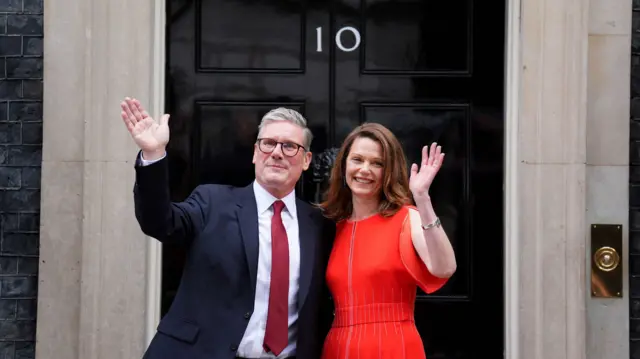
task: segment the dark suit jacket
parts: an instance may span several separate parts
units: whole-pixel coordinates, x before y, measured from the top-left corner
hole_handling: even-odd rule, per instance
[[[149,359],[233,359],[253,311],[258,259],[258,222],[256,201],[252,186],[241,188],[219,185],[199,185],[183,203],[170,203],[167,159],[152,164],[142,167],[138,160],[136,164],[136,181],[134,192],[136,217],[144,233],[163,242],[174,242],[186,246],[188,255],[177,294],[168,313],[163,317],[144,358]],[[297,357],[301,359],[318,359],[332,319],[332,311],[324,278],[330,247],[335,231],[335,225],[323,217],[320,211],[301,200],[296,201],[300,238],[299,322],[298,327]]]

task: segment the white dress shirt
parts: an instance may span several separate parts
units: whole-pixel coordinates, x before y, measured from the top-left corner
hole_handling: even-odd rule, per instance
[[[281,217],[286,231],[289,244],[289,276],[288,309],[289,342],[286,348],[277,357],[272,353],[265,353],[263,346],[267,319],[270,287],[271,261],[271,222],[273,215],[273,209],[272,205],[277,199],[268,192],[254,180],[253,188],[257,204],[257,212],[259,228],[259,250],[254,309],[237,352],[238,356],[248,358],[286,358],[295,355],[298,326],[298,297],[300,266],[299,228],[298,224],[295,195],[295,190],[285,197],[281,199],[285,205]],[[162,159],[148,161],[141,157],[141,162],[143,166],[149,165]]]
[[[272,205],[277,199],[269,193],[254,180],[253,187],[257,203],[259,230],[259,250],[255,300],[254,301],[254,311],[250,319],[237,353],[240,357],[253,358],[276,358],[272,353],[264,353],[263,345],[268,311],[271,267],[271,222],[273,214],[273,209]],[[281,215],[289,243],[289,278],[288,305],[289,344],[277,358],[285,358],[295,355],[295,344],[297,336],[298,303],[299,273],[300,266],[299,233],[295,196],[295,190],[281,200],[286,204]]]

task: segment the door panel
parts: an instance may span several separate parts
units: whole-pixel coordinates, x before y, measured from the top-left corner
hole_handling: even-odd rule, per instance
[[[305,73],[305,39],[306,5],[301,2],[284,1],[280,2],[234,1],[197,1],[196,16],[198,20],[195,30],[197,31],[196,67],[198,72],[287,73]]]
[[[357,10],[354,17],[343,11],[341,18],[359,22],[364,40],[361,53],[362,58],[361,67],[363,74],[408,74],[415,75],[470,74],[472,64],[470,47],[471,39],[469,30],[472,25],[471,5],[465,0],[439,1],[404,1],[400,2],[365,0],[359,1],[347,0],[343,3]]]
[[[312,146],[315,161],[297,186],[297,194],[308,201],[318,200],[336,148],[354,127],[364,122],[381,122],[395,133],[403,145],[410,163],[420,161],[420,147],[437,140],[446,153],[445,162],[432,187],[433,203],[456,250],[458,271],[443,289],[429,296],[420,291],[416,308],[416,323],[424,342],[428,358],[499,358],[503,356],[502,210],[504,2],[461,0],[442,1],[428,0],[381,1],[369,0],[275,0],[258,2],[247,0],[172,0],[167,2],[167,112],[171,113],[171,141],[169,147],[171,190],[173,200],[183,200],[198,183],[248,184],[253,179],[252,150],[261,116],[276,106],[292,107],[305,115],[315,136]],[[172,301],[172,294],[178,286],[184,255],[177,248],[165,247],[163,258],[163,315]]]

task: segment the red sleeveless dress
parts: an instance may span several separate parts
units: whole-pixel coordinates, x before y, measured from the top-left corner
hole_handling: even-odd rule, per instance
[[[335,316],[332,327],[324,343],[322,359],[425,359],[424,347],[414,322],[414,308],[417,286],[427,293],[432,293],[442,287],[447,280],[431,275],[413,247],[409,219],[409,207],[405,206],[393,216],[385,218],[378,214],[360,221],[342,221],[338,223],[336,237],[325,276],[335,304]]]

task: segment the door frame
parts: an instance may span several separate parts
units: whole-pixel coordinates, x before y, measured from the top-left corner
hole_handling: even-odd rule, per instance
[[[504,60],[505,58],[504,105],[504,214],[503,242],[504,286],[504,343],[505,359],[517,359],[519,351],[519,267],[518,260],[520,252],[518,240],[519,218],[518,181],[518,119],[520,111],[521,51],[521,0],[506,0]],[[165,66],[166,62],[165,43],[166,5],[165,0],[153,0],[153,52],[151,102],[150,111],[158,119],[165,107]],[[158,241],[148,237],[147,246],[147,270],[146,297],[147,307],[145,325],[145,339],[147,346],[155,334],[160,318],[161,310],[162,268],[162,247]]]

